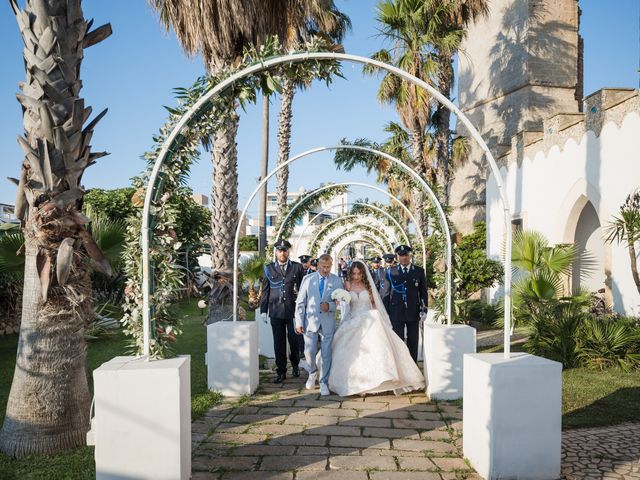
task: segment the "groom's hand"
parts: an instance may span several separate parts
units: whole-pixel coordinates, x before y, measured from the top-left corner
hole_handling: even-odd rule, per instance
[[[300,326],[295,328],[295,332],[298,334],[303,334],[304,332],[304,328]]]
[[[325,302],[324,302],[320,304],[320,308],[323,313],[325,313],[329,311],[329,304]]]

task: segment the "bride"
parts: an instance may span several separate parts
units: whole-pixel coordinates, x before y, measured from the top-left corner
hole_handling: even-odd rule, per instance
[[[408,349],[403,341],[393,331],[390,321],[379,294],[373,286],[374,282],[365,264],[357,260],[349,267],[345,284],[346,290],[350,292],[351,300],[347,306],[347,310],[334,335],[332,346],[332,365],[328,381],[330,390],[341,396],[392,391],[397,394],[425,388],[424,376],[411,357]]]

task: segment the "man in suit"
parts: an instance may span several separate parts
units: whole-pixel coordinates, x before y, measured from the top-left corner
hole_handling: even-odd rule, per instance
[[[391,267],[387,270],[386,278],[389,285],[384,297],[383,302],[390,318],[394,332],[404,341],[406,332],[406,343],[412,357],[416,362],[418,354],[420,313],[427,308],[427,294],[426,279],[424,269],[411,263],[411,248],[406,245],[400,245],[395,250],[398,260],[398,265]]]
[[[388,291],[389,285],[387,278],[387,272],[395,263],[395,254],[388,253],[383,255],[384,265],[380,269],[380,284],[378,288],[379,293],[381,298],[384,299]]]
[[[335,316],[336,304],[331,298],[331,292],[343,286],[341,279],[336,275],[331,273],[333,258],[327,254],[323,254],[318,259],[318,269],[316,273],[304,277],[296,302],[295,317],[296,334],[304,334],[306,361],[309,367],[309,377],[306,383],[306,389],[313,389],[318,379],[318,367],[316,361],[318,345],[318,337],[320,337],[320,346],[322,361],[322,375],[319,381],[321,395],[329,395],[328,381],[331,364],[331,345],[336,326]]]
[[[375,256],[370,259],[371,263],[370,270],[376,289],[380,290],[381,283],[384,272],[383,271],[380,263],[382,259],[380,256]]]
[[[289,249],[292,245],[286,240],[279,240],[275,245],[277,260],[266,265],[264,270],[265,276],[262,283],[260,312],[264,316],[269,315],[272,328],[276,361],[277,374],[273,381],[275,383],[281,383],[286,379],[287,363],[287,348],[286,343],[288,338],[290,350],[290,360],[292,367],[292,376],[299,377],[299,340],[294,331],[293,319],[295,314],[295,302],[304,274],[302,265],[289,259]]]

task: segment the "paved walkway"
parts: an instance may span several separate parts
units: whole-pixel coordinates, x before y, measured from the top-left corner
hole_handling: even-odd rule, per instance
[[[256,479],[321,480],[448,480],[479,479],[461,457],[461,408],[445,402],[428,402],[423,392],[404,396],[376,395],[361,397],[320,396],[318,390],[307,391],[303,388],[307,373],[303,372],[299,379],[288,379],[283,386],[263,382],[255,396],[221,404],[210,410],[205,417],[193,423],[193,479],[248,480]]]
[[[571,430],[563,432],[563,438],[562,467],[563,479],[570,480],[623,479],[640,479],[640,424],[634,423],[628,423],[612,427]]]
[[[462,457],[461,427],[462,409],[453,402],[428,402],[424,393],[357,397],[320,396],[318,390],[305,391],[306,371],[297,379],[289,378],[283,386],[269,383],[272,373],[264,371],[261,384],[255,396],[228,400],[213,408],[192,425],[193,453],[192,467],[194,480],[312,480],[480,480]],[[625,424],[613,427],[563,431],[562,480],[640,479],[640,424]]]

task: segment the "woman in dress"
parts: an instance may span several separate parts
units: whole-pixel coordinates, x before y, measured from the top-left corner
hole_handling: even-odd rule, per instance
[[[349,268],[345,284],[346,290],[350,292],[351,298],[345,315],[334,335],[332,347],[332,365],[328,382],[330,390],[341,396],[358,395],[391,391],[397,394],[425,388],[424,376],[411,357],[408,349],[403,341],[394,333],[388,316],[378,292],[372,287],[374,283],[365,264],[356,259]]]

